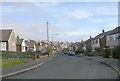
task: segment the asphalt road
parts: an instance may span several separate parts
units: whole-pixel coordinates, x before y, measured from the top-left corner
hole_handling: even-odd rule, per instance
[[[117,79],[118,77],[116,72],[111,68],[107,66],[96,61],[90,59],[86,59],[82,57],[73,56],[61,55],[57,55],[57,57],[50,61],[37,68],[24,73],[8,77],[5,79]]]

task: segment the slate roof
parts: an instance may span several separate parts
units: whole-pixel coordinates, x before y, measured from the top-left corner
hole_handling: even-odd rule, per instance
[[[107,35],[115,34],[116,33],[120,33],[120,26],[117,27],[109,32]]]
[[[11,29],[4,29],[0,30],[0,38],[1,36],[0,41],[8,41],[11,33],[13,30]]]
[[[101,33],[92,39],[100,39],[106,35],[111,32],[111,30],[103,33]]]
[[[25,41],[26,45],[31,48],[33,48],[35,43],[36,42],[32,40],[29,40]]]
[[[83,44],[85,44],[90,42],[92,42],[90,41],[94,39],[92,38],[90,39],[89,39],[83,42]]]
[[[17,44],[20,45],[22,44],[23,39],[17,39]]]

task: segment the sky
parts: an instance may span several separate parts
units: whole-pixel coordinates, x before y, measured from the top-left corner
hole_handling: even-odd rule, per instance
[[[106,31],[111,30],[117,27],[118,25],[118,2],[40,2],[34,1],[32,2],[4,2],[0,3],[1,5],[2,3],[2,14],[1,13],[2,17],[2,29],[13,29],[15,33],[16,37],[18,35],[20,38],[38,40],[46,40],[46,30],[47,26],[46,24],[48,21],[49,33],[49,40],[52,40],[52,36],[53,36],[55,41],[63,41],[74,42],[82,40],[87,40],[90,36],[94,37],[100,33],[101,33],[103,29]]]

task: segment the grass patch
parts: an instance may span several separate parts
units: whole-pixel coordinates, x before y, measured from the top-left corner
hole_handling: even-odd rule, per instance
[[[0,68],[5,68],[17,65],[27,63],[25,60],[0,60]]]

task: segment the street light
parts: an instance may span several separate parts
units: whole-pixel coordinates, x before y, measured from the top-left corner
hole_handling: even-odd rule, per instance
[[[52,43],[54,40],[54,35],[60,35],[58,34],[52,34]]]
[[[48,45],[49,41],[49,33],[48,22],[47,23],[47,52],[49,48],[48,47],[49,43]],[[49,54],[48,52],[48,56],[49,58]]]
[[[60,34],[52,34],[52,43],[54,47],[54,42],[53,44],[54,40],[54,36],[58,35]],[[56,47],[56,49],[57,49],[57,48]]]

